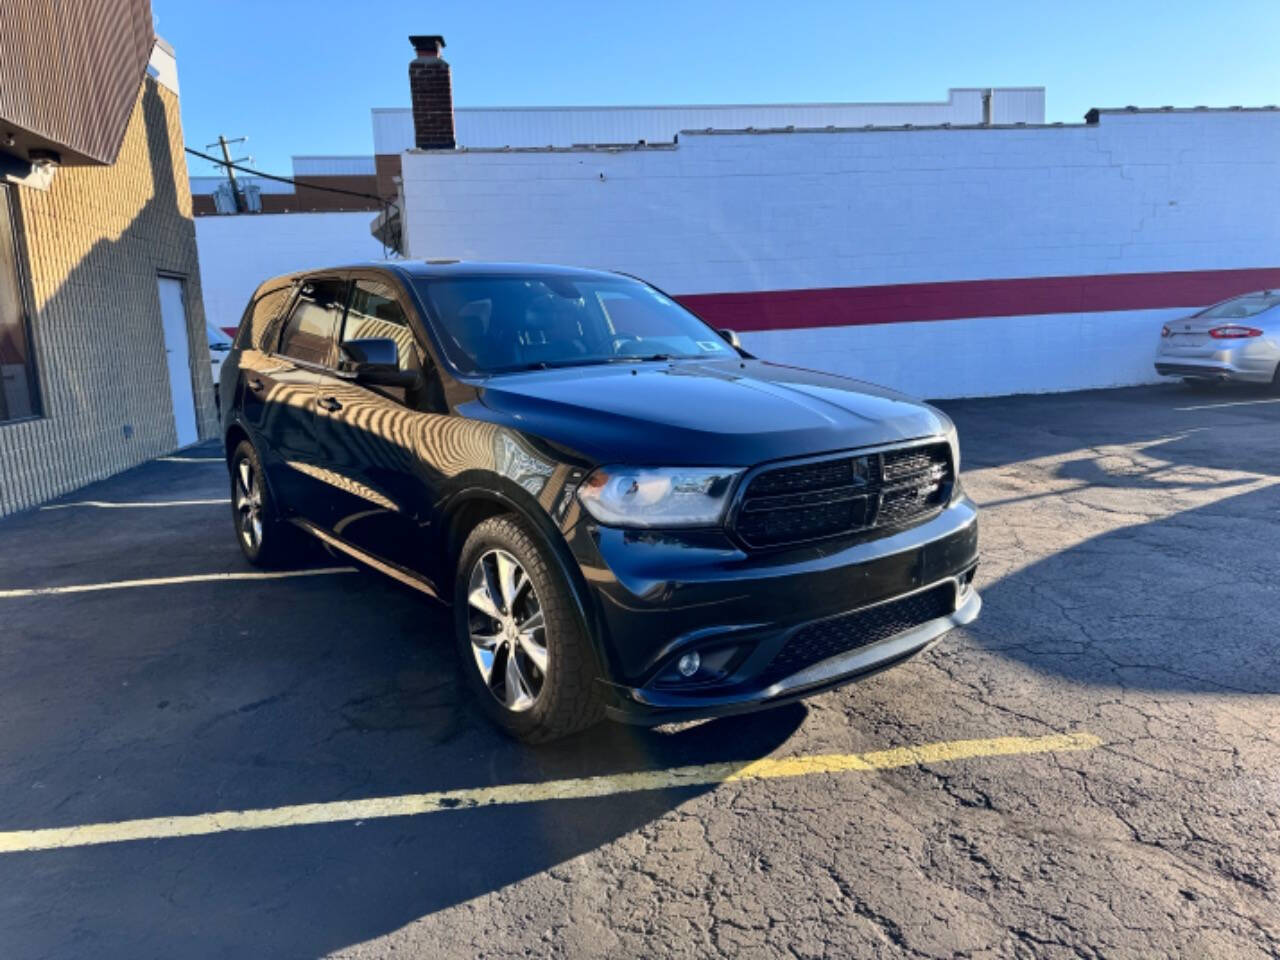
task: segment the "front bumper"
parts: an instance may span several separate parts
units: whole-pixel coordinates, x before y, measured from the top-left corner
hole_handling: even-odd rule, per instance
[[[970,581],[978,558],[976,507],[962,495],[937,514],[916,526],[860,540],[827,541],[779,551],[745,552],[725,535],[706,531],[680,533],[625,531],[583,524],[570,535],[570,544],[592,596],[599,645],[610,695],[609,713],[614,719],[647,724],[733,713],[787,703],[896,664],[928,648],[953,627],[973,621],[982,604]],[[932,605],[927,619],[879,623],[871,643],[856,636],[813,658],[779,670],[794,660],[779,656],[803,630],[868,611],[896,610],[914,596],[927,594]],[[685,680],[672,672],[676,661],[689,652],[699,652],[704,662],[724,661],[719,671]]]

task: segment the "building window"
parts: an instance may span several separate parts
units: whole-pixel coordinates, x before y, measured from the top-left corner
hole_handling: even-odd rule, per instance
[[[0,183],[0,423],[34,417],[40,414],[39,401],[22,279],[12,187]]]

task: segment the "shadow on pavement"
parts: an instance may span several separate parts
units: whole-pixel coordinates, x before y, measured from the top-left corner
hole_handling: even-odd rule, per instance
[[[1280,589],[1280,484],[1267,481],[1280,475],[1280,403],[1186,411],[1162,400],[1168,394],[1185,406],[1204,402],[1205,394],[1174,386],[1066,398],[1050,404],[1020,397],[990,408],[976,401],[955,405],[972,466],[991,466],[1002,443],[1015,453],[1022,444],[990,433],[995,423],[1016,424],[1016,438],[1026,438],[1041,425],[1048,435],[1026,443],[1032,457],[1048,455],[1051,446],[1062,460],[1024,469],[1006,455],[1002,481],[1016,479],[1029,493],[990,498],[983,521],[987,543],[995,537],[994,524],[1018,521],[1020,539],[1041,559],[983,587],[984,614],[966,631],[985,647],[1076,683],[1162,691],[1280,693],[1280,632],[1275,611]],[[1106,523],[1108,531],[1082,540],[1071,527],[1076,522]],[[1246,388],[1231,392],[1246,398],[1268,392]],[[1040,511],[1040,503],[1060,500],[1051,510]],[[1064,483],[1044,484],[1044,474]],[[1091,399],[1080,417],[1081,398]]]
[[[1111,445],[1136,444],[1210,430],[1210,437],[1166,449],[1157,456],[1194,465],[1207,456],[1227,469],[1260,469],[1230,458],[1250,454],[1250,450],[1213,445],[1212,432],[1218,423],[1255,424],[1271,431],[1280,419],[1280,398],[1268,387],[1249,384],[1226,384],[1207,390],[1197,390],[1175,383],[1142,387],[1059,394],[941,401],[935,402],[957,422],[962,440],[964,469],[1010,466],[1027,460]],[[1277,462],[1272,457],[1266,470],[1274,470]],[[1249,457],[1254,464],[1263,462],[1259,457]]]
[[[7,678],[5,720],[0,725],[0,830],[14,830],[521,783],[757,759],[783,746],[807,713],[799,704],[752,716],[653,730],[605,724],[569,740],[535,750],[507,740],[486,723],[460,683],[448,617],[440,608],[374,574],[353,574],[231,586],[209,584],[7,600],[0,672]],[[318,956],[387,934],[421,917],[495,891],[636,832],[710,786],[395,818],[0,856],[0,953],[7,957],[56,956],[128,957]],[[168,551],[193,550],[216,534],[231,542],[230,524],[220,511],[187,532],[152,512],[129,523],[134,538],[149,534]],[[10,546],[39,540],[39,532],[5,525]]]
[[[984,615],[967,630],[984,647],[1077,683],[1159,691],[1280,693],[1280,631],[1276,614],[1280,576],[1275,545],[1280,542],[1280,485],[1084,540],[984,587]]]

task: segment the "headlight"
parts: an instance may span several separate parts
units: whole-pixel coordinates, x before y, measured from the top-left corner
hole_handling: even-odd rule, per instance
[[[606,467],[594,471],[579,488],[578,495],[585,508],[598,521],[607,525],[630,527],[668,527],[713,526],[722,520],[735,479],[743,472],[736,468],[648,468]]]
[[[961,496],[960,463],[960,449],[957,429],[954,423],[948,420],[948,426],[945,432],[945,436],[951,451],[953,474],[953,482],[951,499],[953,502]]]
[[[953,462],[953,470],[957,479],[959,478],[960,468],[960,448],[958,438],[958,432],[955,425],[952,421],[946,430],[945,435],[950,448]]]

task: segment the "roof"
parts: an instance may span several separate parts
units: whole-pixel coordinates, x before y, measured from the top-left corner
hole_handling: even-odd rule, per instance
[[[91,3],[6,3],[0,29],[4,36],[4,52],[0,59],[0,122],[13,144],[5,149],[27,160],[47,151],[57,154],[62,163],[114,164],[139,95],[155,40],[149,0],[95,0]]]
[[[680,138],[694,136],[738,136],[749,135],[883,133],[942,131],[972,131],[1079,130],[1099,122],[1101,115],[1186,113],[1197,114],[1280,113],[1280,107],[1268,105],[1259,107],[1239,107],[1143,108],[1133,107],[1089,110],[1084,123],[957,123],[842,126],[803,126],[682,129],[673,143],[607,144],[576,144],[571,146],[517,147],[464,147],[429,150],[412,149],[406,152],[463,155],[470,153],[565,153],[586,152],[609,153],[646,150],[669,150],[678,148]]]
[[[463,278],[513,276],[540,278],[545,277],[561,277],[581,279],[616,279],[621,275],[612,272],[565,265],[510,262],[495,262],[435,259],[429,260],[405,260],[372,262],[364,265],[384,269],[389,269],[411,278],[453,279]]]
[[[377,261],[359,261],[342,264],[329,264],[281,275],[272,281],[287,280],[308,275],[367,269],[383,270],[396,273],[407,279],[452,279],[490,277],[560,277],[580,279],[617,279],[623,275],[619,273],[564,265],[511,262],[494,262],[445,259],[404,259]]]
[[[1043,122],[1045,97],[1044,88],[966,88],[950,88],[944,100],[917,102],[838,102],[812,103],[509,107],[454,107],[455,137],[460,146],[475,148],[568,148],[578,144],[669,143],[682,129],[806,127],[919,124],[978,123],[986,116],[984,101],[988,89],[990,118],[996,122]],[[397,154],[414,146],[412,110],[407,108],[373,108],[372,114],[375,154]]]
[[[1276,105],[1269,105],[1253,107],[1247,107],[1236,105],[1225,107],[1211,107],[1200,105],[1189,107],[1162,106],[1158,107],[1129,106],[1112,108],[1092,108],[1085,115],[1086,123],[1097,123],[1100,115],[1166,113],[1206,113],[1259,112],[1280,110]]]

